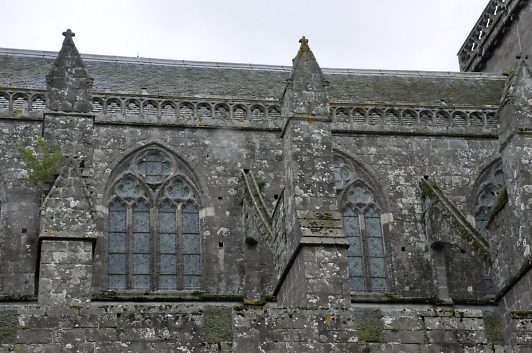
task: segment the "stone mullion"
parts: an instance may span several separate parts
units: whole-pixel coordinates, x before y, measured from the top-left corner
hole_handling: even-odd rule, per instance
[[[151,274],[150,289],[153,290],[157,290],[159,286],[159,256],[160,250],[159,252],[158,219],[158,210],[155,204],[150,209],[150,256],[151,260],[150,269]]]
[[[127,273],[126,278],[126,289],[132,289],[132,276],[133,268],[132,270],[133,263],[132,259],[133,253],[132,239],[133,235],[133,214],[132,209],[129,204],[126,210],[127,214],[126,215],[127,226],[126,230],[127,234],[126,241],[127,252],[126,261],[126,269]]]
[[[181,203],[176,209],[176,256],[177,278],[177,289],[184,289],[184,271],[183,246],[182,242],[183,240],[183,232],[182,211],[182,207],[185,206]]]
[[[365,285],[365,291],[370,293],[370,286],[371,280],[369,272],[370,268],[369,267],[369,258],[368,253],[369,255],[365,219],[365,213],[359,211],[358,214],[360,230],[361,243],[362,259],[364,277]]]

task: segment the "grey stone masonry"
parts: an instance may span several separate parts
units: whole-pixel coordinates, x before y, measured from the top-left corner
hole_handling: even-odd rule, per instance
[[[276,257],[283,263],[279,268],[284,271],[277,286],[280,304],[293,306],[344,306],[348,304],[349,293],[347,275],[346,241],[343,232],[336,199],[335,183],[332,165],[333,158],[333,142],[331,133],[327,85],[320,68],[308,45],[308,41],[303,36],[299,51],[294,61],[293,70],[283,95],[281,112],[287,123],[282,133],[284,145],[286,184],[284,197],[287,246],[278,245]],[[286,252],[282,256],[279,252]]]
[[[75,34],[69,29],[62,34],[65,36],[62,47],[54,63],[50,72],[46,77],[47,95],[47,106],[49,110],[56,111],[75,112],[84,113],[92,111],[91,100],[92,78],[88,77],[85,67],[72,38]]]

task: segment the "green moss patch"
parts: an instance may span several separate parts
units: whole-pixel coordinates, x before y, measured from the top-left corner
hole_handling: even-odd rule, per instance
[[[232,307],[213,306],[208,306],[204,308],[203,315],[203,320],[204,342],[210,343],[233,342],[233,336]]]
[[[13,310],[4,310],[0,312],[0,344],[5,344],[14,343],[16,339],[18,326],[18,316],[17,311]]]
[[[382,342],[382,312],[378,309],[358,309],[355,314],[355,326],[357,334],[358,339],[363,342]]]
[[[486,336],[488,342],[493,343],[504,343],[504,335],[502,325],[499,317],[496,313],[490,312],[483,312],[483,318]]]

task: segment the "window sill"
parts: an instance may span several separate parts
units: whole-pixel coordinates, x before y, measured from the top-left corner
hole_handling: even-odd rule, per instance
[[[127,290],[105,290],[98,293],[94,293],[92,297],[92,301],[121,301],[156,302],[160,301],[169,302],[195,302],[199,301],[232,302],[242,302],[244,298],[242,295],[222,294],[210,294],[204,291],[198,290],[159,291]]]

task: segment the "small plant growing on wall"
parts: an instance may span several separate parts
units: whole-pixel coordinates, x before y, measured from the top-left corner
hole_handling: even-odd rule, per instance
[[[52,183],[59,173],[61,168],[62,154],[60,147],[55,144],[51,144],[42,137],[38,137],[36,142],[35,153],[31,148],[19,146],[18,149],[20,156],[26,167],[27,175],[24,176],[17,179],[21,182],[36,185],[40,185],[43,183]]]

